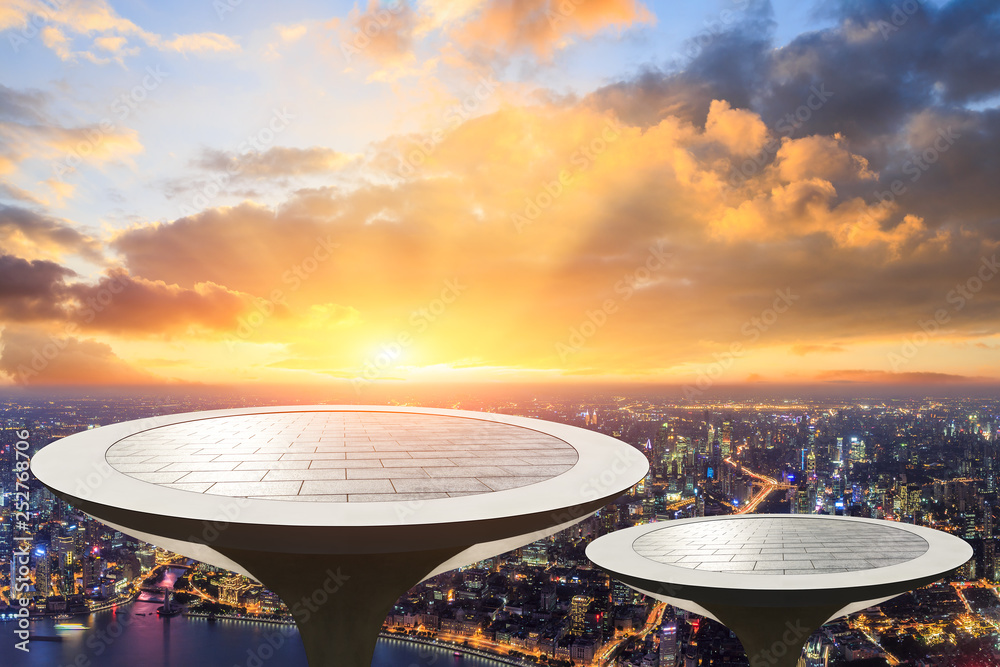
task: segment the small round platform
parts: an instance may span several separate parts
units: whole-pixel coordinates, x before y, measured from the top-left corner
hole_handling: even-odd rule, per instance
[[[830,619],[868,607],[915,588],[934,582],[964,564],[973,554],[971,547],[959,538],[937,530],[896,522],[818,515],[755,515],[750,514],[687,519],[642,525],[608,534],[592,542],[585,552],[592,561],[634,589],[681,608],[722,622],[739,635],[749,656],[773,665],[794,665],[809,634]],[[806,629],[789,644],[789,630],[792,626]]]

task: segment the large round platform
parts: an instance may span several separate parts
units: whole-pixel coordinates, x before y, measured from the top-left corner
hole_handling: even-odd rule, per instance
[[[557,437],[526,428],[498,422],[424,414],[358,412],[354,411],[243,415],[161,426],[124,437],[107,450],[106,457],[112,468],[132,478],[171,488],[201,493],[261,499],[330,502],[386,502],[435,499],[490,493],[544,482],[570,470],[580,460],[576,449]]]
[[[422,408],[369,406],[293,406],[186,413],[113,424],[66,437],[38,451],[30,466],[38,479],[64,500],[109,525],[164,548],[254,577],[290,602],[328,588],[334,570],[338,593],[306,622],[297,618],[312,665],[368,665],[379,626],[398,596],[421,579],[522,546],[581,521],[645,477],[649,464],[638,450],[610,437],[577,427],[508,415]]]
[[[676,606],[722,622],[739,635],[751,659],[768,660],[759,664],[794,664],[810,633],[828,620],[870,606],[943,577],[962,565],[973,555],[968,543],[944,532],[902,523],[858,518],[817,515],[755,515],[749,514],[687,519],[642,525],[605,535],[587,546],[587,557],[615,577],[639,591]],[[789,623],[808,630],[788,643]]]

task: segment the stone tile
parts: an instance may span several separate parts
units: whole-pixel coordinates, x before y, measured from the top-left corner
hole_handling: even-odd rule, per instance
[[[309,480],[342,480],[346,479],[346,471],[343,469],[331,469],[285,470],[273,470],[266,473],[262,481],[285,481],[296,480],[300,481]]]
[[[141,472],[129,473],[130,476],[141,481],[157,484],[167,484],[176,482],[188,473],[181,471],[175,471],[171,472]]]
[[[155,472],[172,464],[158,463],[115,463],[114,468],[120,472],[125,473],[150,472]]]
[[[444,479],[401,479],[392,481],[397,492],[403,493],[412,492],[447,492],[474,491],[483,493],[492,491],[489,487],[475,479],[448,478]]]
[[[503,468],[492,466],[454,466],[450,467],[423,467],[429,477],[435,478],[456,477],[478,477],[482,476],[489,477],[509,476],[510,474]]]
[[[200,483],[178,483],[164,484],[163,486],[180,490],[198,493],[203,493],[214,484],[211,482],[202,482]]]
[[[439,493],[395,493],[373,494],[350,494],[348,497],[348,502],[394,502],[407,501],[417,503],[423,501],[450,497],[445,493]]]
[[[217,495],[244,497],[268,495],[297,495],[303,482],[295,481],[286,481],[264,482],[218,482],[208,489],[207,493]]]
[[[285,461],[263,462],[249,462],[238,464],[235,470],[257,470],[261,471],[274,470],[282,470],[305,469],[309,468],[311,462],[307,460],[299,461]]]
[[[529,485],[549,480],[552,477],[544,476],[531,477],[519,476],[505,476],[503,477],[477,477],[478,480],[495,491],[500,491]]]
[[[427,473],[421,468],[357,468],[347,470],[347,479],[393,479],[416,478],[428,478]]]
[[[246,491],[256,498],[292,496],[285,489],[274,492],[246,484],[304,483],[295,494],[330,497],[330,502],[356,501],[364,496],[436,494],[451,497],[505,490],[538,483],[568,470],[578,459],[576,451],[564,441],[531,430],[499,423],[434,415],[321,411],[317,412],[234,416],[161,427],[130,436],[112,446],[107,455],[110,464],[122,466],[120,472],[155,483],[182,484],[193,493],[202,490],[211,494]],[[382,486],[345,487],[358,490],[320,492],[314,484],[332,482],[374,484]]]
[[[161,470],[162,472],[175,471],[183,471],[187,472],[198,471],[204,472],[219,471],[231,471],[237,466],[237,462],[194,461],[189,462],[165,464]]]
[[[198,471],[184,474],[182,481],[186,483],[199,482],[252,482],[261,480],[266,471]]]
[[[394,493],[395,489],[389,480],[354,480],[332,481],[320,481],[308,480],[302,483],[301,495],[315,494],[346,494],[369,493]]]
[[[370,459],[360,459],[352,460],[343,459],[339,460],[318,460],[311,462],[310,469],[331,468],[349,469],[358,468],[382,468],[383,464],[380,460]]]

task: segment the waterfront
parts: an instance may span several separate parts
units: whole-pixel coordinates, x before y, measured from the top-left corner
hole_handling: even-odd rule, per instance
[[[293,667],[307,667],[305,654],[296,628],[291,625],[252,621],[179,616],[161,619],[155,611],[163,602],[154,595],[143,592],[135,602],[112,609],[64,620],[47,617],[34,619],[30,625],[31,638],[29,654],[16,649],[15,622],[0,623],[0,633],[7,639],[0,648],[0,664],[36,667],[164,667],[262,667],[269,664]],[[454,656],[454,650],[396,638],[379,639],[372,663],[373,667],[423,667],[432,665],[455,667],[495,667],[504,663],[470,655]],[[172,589],[180,570],[169,567],[155,583]],[[77,625],[87,626],[85,630],[69,628]]]
[[[11,622],[0,623],[0,633],[4,638],[0,650],[0,664],[18,667],[135,667],[261,667],[268,665],[307,667],[305,655],[294,627],[255,622],[178,617],[160,619],[154,612],[159,603],[137,602],[119,608],[69,620],[64,623],[81,623],[88,626],[88,630],[60,630],[55,627],[62,622],[49,618],[32,621],[30,654],[14,649],[16,624]],[[504,663],[468,655],[454,656],[453,649],[438,648],[400,639],[381,639],[378,643],[372,665],[376,667],[496,667]],[[59,637],[58,641],[42,641],[39,637]]]

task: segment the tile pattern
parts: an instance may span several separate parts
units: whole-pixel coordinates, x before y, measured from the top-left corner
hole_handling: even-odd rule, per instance
[[[924,539],[899,528],[833,519],[806,519],[790,517],[747,517],[683,524],[673,527],[667,524],[636,539],[632,546],[636,553],[655,562],[684,568],[726,573],[805,575],[848,572],[892,566],[917,558],[930,548]]]
[[[364,412],[301,412],[222,417],[160,427],[123,438],[106,451],[107,462],[119,472],[146,482],[197,493],[265,499],[332,502],[414,501],[488,493],[534,484],[567,472],[578,460],[577,450],[561,439],[528,429],[495,422],[435,415]]]

